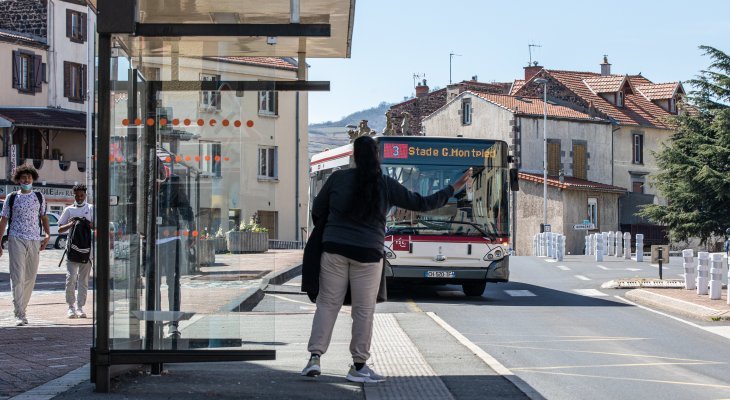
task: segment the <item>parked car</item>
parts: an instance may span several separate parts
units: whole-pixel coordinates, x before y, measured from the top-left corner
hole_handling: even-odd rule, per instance
[[[48,212],[47,214],[50,226],[51,238],[48,244],[57,249],[61,249],[66,246],[66,242],[67,234],[59,234],[58,230],[59,226],[58,222],[60,218],[59,214]],[[3,235],[1,244],[3,249],[7,249],[7,240],[8,240],[6,232]],[[0,209],[2,208],[3,202],[0,202]]]

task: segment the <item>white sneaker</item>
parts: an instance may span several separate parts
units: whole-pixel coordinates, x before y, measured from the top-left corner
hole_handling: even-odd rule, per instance
[[[76,316],[79,318],[87,318],[87,315],[84,311],[82,307],[78,307],[76,310]]]
[[[374,383],[385,382],[385,377],[381,376],[371,369],[365,364],[360,370],[356,370],[353,364],[350,369],[346,377],[347,380],[353,382],[370,383]]]
[[[22,318],[18,317],[16,317],[15,320],[15,326],[21,326],[25,325],[25,324]]]
[[[71,305],[68,309],[67,314],[67,318],[72,319],[77,318],[76,312],[72,306]]]

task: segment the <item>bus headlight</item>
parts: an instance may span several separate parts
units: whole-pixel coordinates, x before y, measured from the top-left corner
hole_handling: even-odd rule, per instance
[[[483,260],[488,261],[489,261],[502,258],[505,254],[504,250],[500,247],[498,247],[491,249],[483,258]]]
[[[389,248],[386,246],[384,246],[384,251],[386,259],[395,259],[396,257],[395,253]]]

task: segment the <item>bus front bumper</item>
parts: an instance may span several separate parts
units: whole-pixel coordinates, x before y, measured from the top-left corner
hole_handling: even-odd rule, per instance
[[[431,266],[409,266],[391,265],[387,260],[385,264],[385,276],[390,279],[401,280],[421,280],[441,284],[446,284],[451,283],[455,284],[466,283],[475,281],[498,282],[509,282],[509,256],[503,259],[492,262],[490,266],[486,268],[462,268],[456,267],[442,268]]]

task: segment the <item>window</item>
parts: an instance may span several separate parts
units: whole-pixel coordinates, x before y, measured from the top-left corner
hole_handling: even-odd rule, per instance
[[[670,98],[668,101],[668,111],[671,113],[677,113],[676,99],[674,98]]]
[[[635,193],[639,193],[643,194],[644,192],[644,183],[640,181],[633,181],[632,184],[632,192]]]
[[[619,107],[624,107],[624,93],[623,91],[619,91],[616,95],[616,105]]]
[[[587,178],[587,147],[585,143],[573,143],[573,177],[586,180]]]
[[[200,94],[200,107],[199,107],[201,111],[216,111],[221,110],[221,91],[201,91]],[[206,74],[200,74],[200,81],[207,81],[220,82],[221,77],[220,75]]]
[[[204,142],[200,141],[200,153],[201,155],[199,165],[200,171],[209,176],[220,177],[222,176],[221,169],[221,142]]]
[[[258,110],[259,114],[266,115],[278,115],[278,92],[272,91],[260,91],[259,94],[259,101]]]
[[[66,11],[66,37],[70,38],[71,41],[79,43],[83,43],[86,41],[87,31],[86,24],[87,26],[87,14],[81,12],[68,9]]]
[[[277,147],[271,146],[259,146],[258,167],[258,177],[262,179],[275,179],[278,177],[277,164],[277,155],[278,157]]]
[[[560,141],[552,141],[548,140],[547,147],[548,156],[547,169],[548,175],[553,176],[558,176],[561,169],[561,162]]]
[[[598,217],[597,198],[587,198],[587,218],[591,224],[595,225],[595,229],[598,229]]]
[[[463,100],[462,101],[462,107],[461,111],[462,119],[462,124],[465,125],[470,125],[472,121],[472,108],[471,99],[465,99]]]
[[[66,97],[72,102],[84,103],[86,96],[86,78],[87,74],[85,65],[64,61],[64,97]]]
[[[34,94],[42,91],[42,85],[45,75],[45,63],[42,63],[42,57],[33,53],[22,50],[12,51],[12,87],[23,93]]]
[[[643,135],[634,133],[633,136],[633,151],[632,164],[643,164]]]

